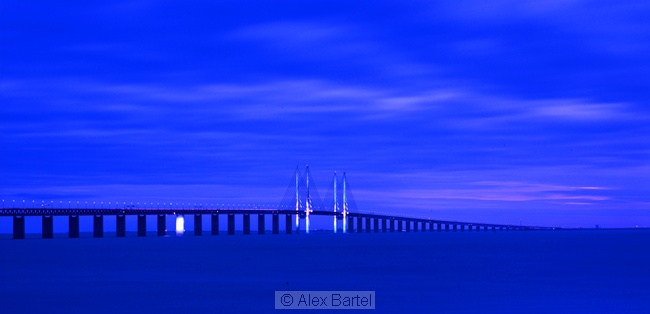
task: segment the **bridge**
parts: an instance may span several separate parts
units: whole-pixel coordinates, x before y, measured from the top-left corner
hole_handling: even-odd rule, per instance
[[[297,168],[281,203],[277,206],[235,205],[219,205],[207,204],[203,205],[155,204],[103,204],[98,209],[95,202],[90,209],[86,202],[84,208],[80,208],[79,202],[74,209],[70,202],[66,209],[62,201],[60,204],[41,202],[37,208],[33,201],[31,209],[24,201],[17,206],[13,203],[9,209],[4,206],[0,211],[0,216],[13,216],[13,239],[25,239],[25,216],[42,216],[42,238],[54,238],[54,216],[68,216],[68,238],[79,238],[79,216],[93,216],[93,237],[104,237],[104,216],[112,215],[116,217],[116,237],[126,237],[126,216],[137,216],[137,236],[142,237],[146,236],[147,230],[146,222],[147,216],[157,216],[156,232],[159,237],[167,234],[166,215],[180,216],[192,215],[194,219],[194,235],[198,236],[203,235],[203,216],[210,217],[210,235],[220,235],[219,224],[220,217],[225,216],[227,220],[227,235],[235,235],[235,216],[242,216],[242,229],[244,235],[251,234],[251,216],[257,216],[257,234],[266,234],[266,217],[271,215],[271,234],[284,233],[288,234],[301,232],[301,224],[305,233],[310,233],[310,216],[330,216],[332,220],[332,231],[345,233],[396,232],[468,231],[539,230],[558,229],[549,227],[453,221],[401,215],[371,213],[358,211],[345,172],[340,179],[335,172],[324,202],[320,198],[315,184],[307,165],[304,175]],[[281,230],[280,217],[284,217],[284,223]]]

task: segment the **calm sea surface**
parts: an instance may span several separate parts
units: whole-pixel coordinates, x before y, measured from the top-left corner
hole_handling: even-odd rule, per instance
[[[106,238],[0,240],[0,313],[248,313],[274,312],[274,290],[376,290],[376,310],[370,312],[386,313],[650,313],[650,230],[586,230],[580,231],[442,232],[375,234],[226,235],[197,237],[191,236]]]

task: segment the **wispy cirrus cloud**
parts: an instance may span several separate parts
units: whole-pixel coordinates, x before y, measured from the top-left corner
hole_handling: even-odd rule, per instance
[[[428,91],[422,94],[403,94],[398,91],[359,86],[342,85],[320,80],[299,80],[236,84],[203,84],[192,86],[170,88],[164,85],[107,84],[69,80],[57,80],[57,82],[40,81],[4,82],[4,90],[8,96],[41,99],[35,105],[63,110],[94,110],[124,112],[139,112],[146,118],[147,114],[164,109],[173,111],[186,112],[191,109],[204,114],[208,113],[230,114],[232,118],[263,119],[273,119],[283,116],[299,114],[341,112],[360,115],[373,115],[383,112],[389,113],[394,117],[399,114],[431,109],[431,104],[442,102],[454,96],[448,90]],[[104,98],[100,101],[88,103],[82,108],[76,108],[73,104],[90,95]],[[38,104],[53,90],[64,93],[57,98],[49,98],[47,103]],[[160,106],[164,104],[170,104],[178,107]]]
[[[413,201],[424,200],[433,201],[443,199],[450,199],[480,201],[494,201],[515,202],[538,201],[556,201],[560,200],[567,201],[575,200],[594,201],[603,201],[610,200],[611,196],[603,195],[580,194],[580,191],[609,190],[604,187],[581,187],[563,186],[517,182],[473,182],[461,188],[449,189],[442,188],[426,189],[416,189],[400,190],[389,192],[390,196],[399,199],[409,199]],[[578,192],[576,193],[562,193],[560,192]]]
[[[440,5],[434,4],[435,9],[441,10],[450,18],[467,23],[494,24],[511,24],[518,23],[523,25],[538,24],[567,33],[582,35],[579,43],[586,43],[600,50],[610,52],[629,53],[634,51],[647,50],[650,46],[642,41],[650,25],[643,17],[650,10],[650,6],[645,2],[623,3],[607,1],[597,3],[581,0],[553,0],[530,2],[526,2],[506,0],[493,1],[489,3],[473,0],[464,0]]]
[[[353,71],[367,71],[384,76],[394,77],[408,77],[436,73],[438,67],[429,63],[418,61],[400,50],[397,46],[389,45],[373,39],[369,35],[376,31],[372,28],[368,28],[358,24],[339,22],[328,20],[315,20],[308,21],[294,20],[250,25],[234,30],[225,36],[228,39],[247,42],[254,42],[279,59],[289,58],[293,62],[298,61],[315,62],[331,64],[339,68],[348,68]]]
[[[649,118],[642,113],[633,112],[633,107],[625,103],[614,103],[596,102],[584,99],[521,99],[481,94],[461,88],[428,89],[416,91],[393,88],[386,89],[364,86],[344,85],[322,80],[283,80],[257,83],[227,84],[202,84],[180,87],[170,87],[163,84],[114,84],[63,79],[55,82],[42,81],[2,82],[0,86],[6,96],[21,98],[35,98],[37,106],[54,107],[58,110],[96,110],[122,112],[139,112],[144,115],[165,109],[187,113],[189,108],[196,112],[229,114],[235,117],[254,119],[273,119],[297,114],[341,112],[369,117],[379,117],[394,118],[398,115],[419,112],[438,113],[449,123],[455,119],[467,126],[475,122],[495,124],[529,120],[544,121],[539,119],[584,121],[589,122]],[[91,95],[97,97],[103,97],[101,101],[86,103],[81,108],[72,105]],[[65,92],[57,98],[48,98],[47,103],[42,103],[42,99],[55,91]],[[172,104],[178,107],[161,107],[161,104]]]

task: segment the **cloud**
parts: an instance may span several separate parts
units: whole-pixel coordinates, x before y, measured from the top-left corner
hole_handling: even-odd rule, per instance
[[[230,37],[241,39],[267,40],[272,44],[284,48],[296,48],[300,49],[310,45],[330,41],[336,41],[340,38],[349,34],[343,26],[323,23],[294,21],[294,22],[285,21],[254,25],[247,26],[231,32]]]
[[[573,99],[557,99],[559,100],[542,101],[538,101],[539,104],[529,113],[534,116],[565,119],[570,120],[587,121],[608,120],[614,120],[628,117],[630,112],[627,105],[619,103],[593,103],[585,100]]]
[[[347,86],[321,80],[286,80],[256,83],[234,84],[203,84],[182,87],[151,84],[142,85],[130,84],[111,84],[73,80],[57,80],[57,83],[44,81],[2,82],[2,87],[7,94],[17,98],[23,97],[36,99],[39,106],[60,111],[76,111],[80,110],[105,112],[136,113],[145,120],[150,115],[156,115],[164,109],[185,113],[199,112],[203,115],[213,113],[243,119],[272,119],[297,115],[331,113],[341,113],[361,115],[373,115],[384,112],[390,113],[392,118],[397,114],[414,112],[428,109],[427,104],[441,102],[453,96],[446,91],[430,91],[425,94],[403,95],[398,91],[358,86]],[[92,102],[86,102],[82,108],[72,105],[89,96],[96,97]],[[58,97],[44,99],[54,92],[58,93]],[[178,107],[162,106],[168,103]]]
[[[172,87],[161,84],[114,84],[67,79],[55,82],[41,81],[1,81],[0,88],[7,96],[33,98],[39,106],[60,111],[94,111],[124,113],[137,113],[143,119],[158,115],[165,104],[172,104],[177,107],[166,106],[167,110],[177,111],[183,115],[192,113],[228,115],[232,118],[249,119],[274,119],[308,114],[341,113],[356,115],[361,118],[395,118],[403,114],[426,112],[435,118],[438,112],[444,123],[452,125],[456,121],[464,127],[473,125],[487,127],[513,122],[540,119],[590,122],[648,118],[646,114],[636,112],[632,115],[633,107],[624,103],[610,103],[594,102],[584,99],[519,99],[493,95],[487,95],[461,88],[424,89],[419,91],[364,86],[344,85],[324,80],[281,80],[255,83],[229,84],[214,83]],[[85,101],[84,106],[73,106],[87,97],[96,97],[92,102]],[[50,97],[54,93],[58,93],[57,97]]]
[[[637,123],[650,119],[650,115],[642,110],[638,111],[634,105],[620,102],[613,103],[595,102],[588,99],[561,98],[555,99],[521,99],[496,95],[479,95],[472,92],[459,93],[460,97],[452,100],[457,104],[453,109],[460,113],[457,119],[448,120],[444,122],[454,128],[488,130],[489,132],[498,131],[506,128],[510,130],[524,128],[529,129],[535,126],[559,124],[579,123],[585,125],[593,124],[630,122]]]
[[[353,26],[349,25],[321,22],[286,21],[246,26],[236,30],[226,37],[231,39],[257,42],[260,47],[268,49],[283,56],[290,56],[299,60],[345,60],[347,64],[352,60],[358,60],[365,56],[372,55],[377,49],[376,45],[357,34]]]
[[[646,3],[639,1],[632,3],[621,3],[614,1],[606,1],[596,2],[580,0],[552,0],[528,2],[524,1],[501,0],[488,2],[472,0],[465,0],[445,3],[441,5],[436,4],[430,9],[439,12],[444,12],[444,18],[458,22],[491,27],[502,25],[519,25],[526,28],[535,25],[541,25],[547,32],[576,39],[571,42],[591,53],[596,52],[608,54],[635,56],[650,50],[650,45],[645,38],[650,28],[650,24],[645,17],[650,10],[650,6]]]
[[[492,1],[488,3],[474,0],[465,0],[463,1],[457,1],[453,3],[445,3],[442,7],[447,13],[453,13],[455,17],[465,19],[501,20],[516,19],[537,18],[552,17],[567,11],[573,10],[586,1],[580,0],[547,0],[532,2],[522,2],[514,0],[502,0]]]
[[[239,28],[226,35],[226,39],[255,45],[258,49],[262,50],[264,55],[288,62],[290,69],[295,66],[302,67],[306,64],[314,64],[318,67],[324,66],[334,68],[338,71],[352,73],[367,73],[372,76],[378,76],[393,79],[398,78],[421,77],[435,72],[438,67],[431,63],[418,60],[398,45],[387,44],[379,39],[384,35],[381,31],[374,28],[369,28],[357,23],[347,23],[338,21],[313,19],[309,21],[301,20],[292,20],[251,25]]]
[[[413,201],[420,200],[434,201],[440,199],[451,199],[481,201],[494,201],[515,202],[538,201],[563,200],[578,200],[601,201],[611,200],[611,198],[607,196],[553,193],[559,190],[570,191],[577,191],[582,190],[578,187],[565,187],[541,185],[522,183],[515,185],[510,182],[498,185],[494,182],[482,188],[476,188],[471,186],[455,189],[421,189],[399,190],[391,192],[384,192],[387,196],[399,199],[408,199]]]

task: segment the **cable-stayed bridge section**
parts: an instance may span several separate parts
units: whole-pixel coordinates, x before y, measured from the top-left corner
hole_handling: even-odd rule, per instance
[[[178,216],[176,230],[183,229],[182,222],[186,214],[194,217],[194,235],[203,235],[203,217],[209,218],[211,235],[220,235],[219,221],[226,217],[226,233],[233,236],[236,232],[235,216],[241,216],[241,229],[244,234],[251,234],[251,216],[257,216],[257,233],[287,234],[311,231],[311,216],[332,216],[332,231],[345,233],[378,232],[466,231],[537,230],[559,229],[547,227],[442,220],[393,214],[363,212],[358,210],[346,174],[340,176],[335,173],[324,199],[321,199],[308,166],[303,174],[297,167],[281,203],[276,206],[221,204],[190,204],[156,203],[142,204],[112,203],[91,204],[67,203],[33,203],[20,202],[17,206],[14,200],[8,208],[4,204],[0,212],[0,216],[12,216],[13,239],[25,239],[25,216],[42,216],[42,238],[52,238],[54,234],[54,216],[68,216],[68,237],[73,238],[80,237],[79,216],[92,216],[93,237],[104,237],[104,216],[116,216],[115,233],[117,237],[126,237],[126,216],[137,216],[137,235],[142,237],[147,235],[147,216],[156,216],[156,234],[162,236],[167,234],[167,215]],[[270,231],[266,227],[266,216],[271,216]]]

